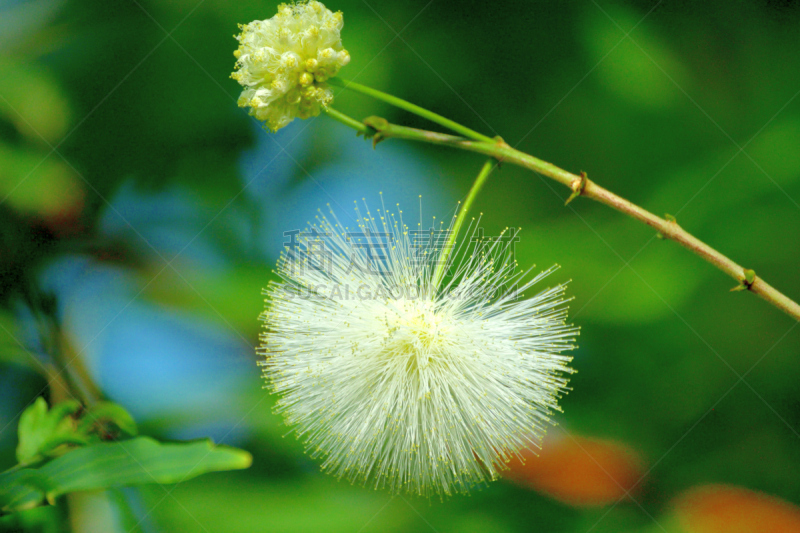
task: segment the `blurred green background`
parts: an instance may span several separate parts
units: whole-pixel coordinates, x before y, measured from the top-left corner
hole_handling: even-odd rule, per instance
[[[41,292],[52,302],[64,339],[109,396],[131,410],[146,434],[175,439],[208,436],[252,451],[255,464],[247,471],[208,475],[178,485],[124,490],[125,513],[114,494],[83,494],[71,498],[69,522],[60,505],[29,515],[29,530],[232,532],[280,531],[597,532],[716,531],[722,519],[685,492],[715,485],[722,512],[748,513],[760,527],[782,517],[796,526],[800,499],[800,330],[791,319],[748,293],[729,293],[733,281],[673,243],[657,240],[649,228],[580,198],[564,207],[569,191],[519,168],[503,166],[476,202],[488,233],[510,225],[524,228],[516,254],[521,265],[561,263],[558,280],[570,280],[572,320],[582,328],[573,381],[541,456],[469,496],[430,501],[354,487],[324,475],[270,409],[273,400],[263,391],[255,354],[265,287],[286,231],[297,228],[328,202],[343,205],[378,192],[413,209],[422,193],[424,214],[447,217],[480,168],[480,156],[391,140],[376,149],[324,115],[269,135],[235,105],[240,88],[232,79],[235,24],[272,17],[276,5],[248,0],[106,1],[37,0],[0,2],[0,469],[13,465],[18,413],[47,387],[39,365],[48,358],[23,295]],[[339,0],[325,5],[344,12],[343,40],[353,59],[340,75],[403,97],[571,171],[585,170],[596,182],[658,214],[672,213],[682,226],[793,297],[800,297],[800,12],[797,2],[480,2]],[[394,122],[428,128],[432,125],[354,93],[338,92],[335,107],[353,116],[381,115]]]

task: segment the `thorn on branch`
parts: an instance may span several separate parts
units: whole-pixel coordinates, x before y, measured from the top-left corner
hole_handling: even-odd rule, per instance
[[[573,180],[571,185],[572,193],[565,202],[565,206],[569,204],[573,200],[584,192],[588,178],[587,172],[581,171],[581,178]]]
[[[756,274],[754,270],[750,269],[744,269],[744,278],[742,279],[740,284],[731,289],[731,292],[746,290],[749,290],[752,286],[756,278]]]

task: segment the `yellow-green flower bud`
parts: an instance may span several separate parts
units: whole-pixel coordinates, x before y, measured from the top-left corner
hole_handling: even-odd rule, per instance
[[[304,87],[310,86],[314,81],[314,77],[311,73],[307,72],[305,72],[299,76],[299,84]]]

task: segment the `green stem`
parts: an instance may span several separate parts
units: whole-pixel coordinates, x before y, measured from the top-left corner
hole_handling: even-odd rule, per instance
[[[39,336],[44,347],[44,351],[49,354],[53,364],[44,365],[45,376],[51,384],[55,396],[69,396],[87,406],[102,398],[102,395],[90,376],[80,357],[75,355],[71,355],[69,344],[66,340],[55,317],[51,312],[45,311],[42,297],[36,288],[32,287],[25,291],[28,304],[35,317]]]
[[[328,80],[329,84],[356,91],[371,97],[412,113],[451,130],[467,138],[478,141],[489,142],[493,142],[493,139],[435,113],[407,101],[394,96],[360,84],[352,81],[342,79],[337,76]]]
[[[573,194],[594,200],[629,216],[655,229],[665,238],[674,241],[736,280],[738,284],[800,322],[800,304],[780,292],[750,270],[743,267],[685,230],[673,219],[661,218],[617,195],[590,180],[584,175],[578,175],[513,148],[500,140],[474,141],[461,137],[395,125],[379,117],[368,117],[354,128],[358,131],[372,137],[373,144],[389,138],[397,138],[445,146],[478,153],[495,158],[499,162],[517,165],[554,180],[570,188]]]
[[[324,108],[328,116],[329,116],[343,124],[354,129],[361,134],[366,134],[369,132],[369,128],[364,124],[352,118],[347,115],[336,110],[331,107]]]
[[[57,326],[53,325],[52,334],[56,342],[51,351],[51,356],[65,381],[70,395],[79,401],[85,406],[90,406],[102,399],[102,394],[90,375],[82,360],[80,355],[73,355],[68,343]]]
[[[455,245],[457,237],[471,207],[488,177],[497,164],[493,159],[489,159],[484,164],[474,182],[469,192],[450,232],[442,255],[437,264],[433,279],[432,290],[438,289],[444,274],[445,269],[447,265],[449,257]]]

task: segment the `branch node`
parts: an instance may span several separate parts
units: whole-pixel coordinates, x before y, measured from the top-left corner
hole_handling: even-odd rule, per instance
[[[493,138],[497,147],[502,148],[511,148],[503,139],[502,137],[498,135]],[[499,170],[500,169],[505,158],[504,156],[498,155],[494,155],[495,159],[499,162],[497,166]]]
[[[574,179],[570,186],[573,192],[566,201],[564,205],[567,205],[573,200],[584,192],[588,178],[587,172],[581,171],[581,177]]]
[[[371,116],[363,119],[363,123],[370,130],[364,133],[364,137],[368,139],[372,139],[373,149],[375,148],[378,143],[389,137],[385,132],[390,126],[389,122],[384,118],[376,116]]]
[[[672,224],[678,228],[678,224],[676,218],[676,217],[668,213],[665,213],[664,218],[668,224]],[[665,240],[669,238],[669,236],[664,234],[662,231],[658,231],[656,235],[657,239]]]
[[[731,289],[732,292],[746,290],[750,290],[756,278],[756,274],[754,270],[745,268],[743,272],[744,276],[740,284]]]

